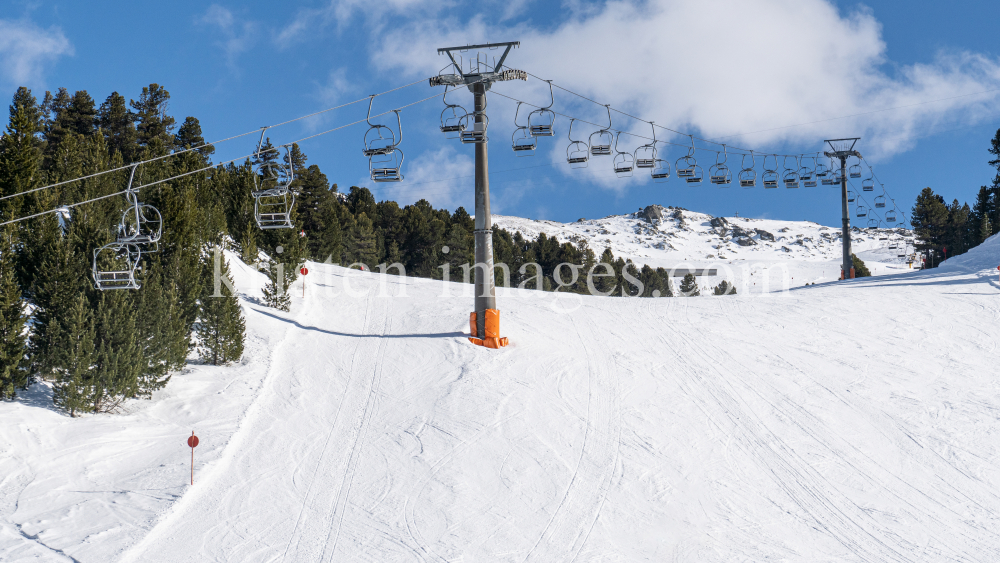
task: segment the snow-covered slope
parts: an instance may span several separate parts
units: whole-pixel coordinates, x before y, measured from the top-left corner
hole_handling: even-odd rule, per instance
[[[129,403],[130,414],[69,418],[50,409],[44,389],[37,388],[24,400],[0,406],[0,561],[155,562],[363,562],[850,561],[1000,561],[1000,382],[995,365],[1000,326],[1000,285],[987,269],[1000,263],[1000,237],[937,270],[821,284],[768,295],[651,299],[583,297],[525,290],[499,290],[502,332],[513,344],[500,351],[474,347],[463,338],[472,301],[469,286],[359,272],[311,263],[304,300],[296,284],[291,314],[258,305],[260,277],[230,258],[244,301],[248,330],[247,356],[237,367],[190,366],[150,401]],[[185,439],[193,429],[201,436],[191,488]]]
[[[739,287],[760,292],[761,286],[749,277],[770,273],[770,287],[796,287],[839,278],[842,259],[841,230],[811,222],[712,216],[686,210],[652,205],[631,214],[567,223],[534,220],[507,216],[493,216],[494,225],[533,239],[540,233],[576,243],[584,241],[599,255],[607,247],[615,254],[652,267],[714,269],[718,271],[717,277],[706,277],[701,280],[703,285],[715,285],[724,277]],[[913,253],[911,230],[903,229],[852,228],[852,250],[864,261],[875,276],[913,271],[903,256]]]

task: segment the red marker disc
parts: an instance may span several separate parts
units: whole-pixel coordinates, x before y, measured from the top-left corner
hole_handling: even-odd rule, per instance
[[[197,446],[199,444],[199,440],[197,436],[192,435],[188,438],[187,443],[189,447],[193,448]]]
[[[300,269],[300,274],[303,275],[307,275],[308,273],[308,269],[304,267]]]

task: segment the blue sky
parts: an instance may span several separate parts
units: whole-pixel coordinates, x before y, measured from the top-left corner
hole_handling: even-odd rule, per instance
[[[859,146],[900,208],[908,211],[923,186],[971,204],[978,187],[993,180],[985,148],[1000,124],[1000,54],[995,38],[1000,2],[871,1],[863,4],[820,0],[589,2],[383,0],[344,2],[180,2],[158,3],[7,1],[0,3],[0,88],[10,96],[18,85],[29,85],[40,97],[47,88],[86,89],[100,103],[112,90],[134,99],[143,86],[155,81],[170,90],[174,117],[198,116],[208,139],[224,138],[426,78],[446,64],[434,48],[475,42],[521,40],[507,63],[658,124],[758,151],[799,153],[821,151],[824,137],[862,136]],[[629,212],[651,203],[680,206],[713,214],[811,220],[830,225],[839,224],[839,196],[829,188],[763,190],[683,185],[675,179],[657,185],[639,176],[619,181],[611,172],[611,159],[596,159],[585,171],[571,170],[564,163],[568,120],[556,121],[556,138],[540,140],[536,156],[516,159],[509,148],[515,103],[494,94],[490,98],[490,167],[494,212],[561,221]],[[366,184],[379,198],[409,203],[422,196],[438,207],[472,206],[472,148],[446,138],[436,129],[442,102],[436,98],[403,111],[404,183],[373,185],[360,149],[365,128],[357,125],[301,143],[302,150],[341,188]],[[272,142],[285,143],[365,117],[366,104],[358,104],[271,130]],[[554,110],[599,122],[601,107],[557,90]],[[375,100],[380,112],[441,92],[421,83]],[[495,85],[495,91],[530,102],[548,102],[543,85],[533,80]],[[246,137],[218,145],[218,160],[250,153],[256,140]],[[615,127],[647,135],[649,125],[616,117]],[[675,147],[660,152],[672,161],[684,153]],[[471,106],[470,95],[460,92],[450,99]],[[699,151],[699,162],[706,166],[715,154]]]

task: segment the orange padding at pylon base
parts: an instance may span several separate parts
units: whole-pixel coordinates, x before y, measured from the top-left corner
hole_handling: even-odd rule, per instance
[[[476,345],[496,349],[507,346],[509,342],[506,337],[499,337],[499,311],[494,309],[487,309],[485,313],[485,338],[478,338],[477,321],[477,316],[476,312],[470,313],[470,326],[472,337],[468,338],[470,342]]]

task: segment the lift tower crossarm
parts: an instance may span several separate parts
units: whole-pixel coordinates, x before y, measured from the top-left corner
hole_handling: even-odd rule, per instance
[[[861,158],[861,154],[853,148],[860,138],[845,138],[824,141],[830,146],[831,151],[824,151],[825,156],[839,159],[841,164],[840,177],[842,192],[842,234],[843,252],[842,275],[843,279],[854,278],[853,259],[851,249],[850,226],[849,211],[847,198],[846,177],[846,159],[852,156]]]
[[[447,54],[457,72],[456,74],[443,74],[433,77],[429,81],[431,86],[449,85],[454,86],[465,84],[470,86],[482,82],[487,90],[493,81],[503,81],[519,79],[526,80],[528,75],[524,71],[512,69],[501,71],[506,58],[513,47],[518,47],[520,42],[506,42],[504,43],[489,43],[485,44],[443,48],[438,49],[438,54]],[[492,72],[482,72],[466,73],[462,71],[461,67],[454,57],[452,52],[482,49],[493,49],[501,47],[506,47],[503,53]]]

